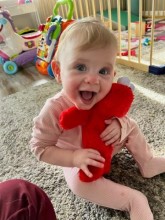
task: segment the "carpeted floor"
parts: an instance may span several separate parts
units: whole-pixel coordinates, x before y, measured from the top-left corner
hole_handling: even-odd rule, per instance
[[[28,143],[30,139],[32,124],[32,120],[39,112],[48,97],[50,97],[61,88],[53,81],[46,83],[46,84],[27,89],[4,98],[0,99],[0,181],[13,178],[21,178],[26,179],[42,187],[47,193],[51,199],[56,211],[59,220],[110,220],[120,220],[129,219],[128,215],[122,212],[104,208],[87,202],[80,198],[76,198],[68,188],[66,184],[60,167],[48,165],[37,161],[35,157],[31,154]],[[118,76],[123,75],[127,75],[136,86],[135,95],[135,100],[129,115],[136,119],[151,145],[153,150],[156,155],[165,155],[165,146],[164,142],[165,138],[165,75],[157,76],[148,73],[144,73],[118,65],[117,68]],[[146,179],[142,178],[136,166],[134,161],[127,151],[123,151],[113,159],[112,172],[107,178],[111,178],[116,182],[122,183],[126,185],[139,190],[147,196],[154,215],[155,220],[165,220],[165,174],[160,175],[150,179]]]

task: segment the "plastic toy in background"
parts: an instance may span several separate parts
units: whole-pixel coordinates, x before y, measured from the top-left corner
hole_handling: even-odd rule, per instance
[[[35,32],[36,34],[37,30],[32,28],[26,27],[26,28],[19,30],[17,30],[17,32],[19,35],[23,35],[31,33],[34,33]]]
[[[13,74],[17,72],[19,66],[22,66],[31,61],[36,57],[36,48],[42,32],[38,31],[33,33],[29,33],[24,35],[19,35],[16,31],[13,21],[8,10],[1,10],[0,13],[0,62],[3,66],[4,71],[8,74]]]
[[[21,4],[32,3],[32,0],[18,0],[18,4]]]
[[[145,46],[149,46],[151,44],[151,40],[148,38],[146,38],[144,39],[142,44]]]
[[[58,16],[57,16],[52,20],[47,20],[47,23],[43,27],[42,36],[40,40],[37,48],[37,52],[36,67],[38,71],[42,74],[47,75],[49,71],[48,68],[50,67],[48,67],[54,54],[55,46],[59,36],[60,36],[61,30],[61,23],[62,17]]]
[[[146,20],[145,29],[146,32],[151,32],[152,26],[152,21],[153,20],[150,19]]]
[[[129,55],[129,51],[128,50],[126,51],[121,52],[121,56],[128,56]],[[132,49],[131,51],[130,49],[130,55],[132,56],[136,56],[136,51]]]
[[[130,49],[133,49],[138,48],[139,44],[139,40],[135,38],[134,40],[131,40],[130,45]],[[128,44],[129,44],[128,40],[121,40],[121,50],[127,51],[128,49]]]
[[[149,73],[151,73],[155,75],[161,75],[165,74],[165,65],[160,66],[150,65],[149,68]]]
[[[48,17],[45,24],[40,25],[40,29],[42,32],[42,36],[38,44],[37,51],[36,67],[38,71],[42,74],[47,75],[51,75],[49,76],[54,77],[51,67],[51,61],[55,53],[60,35],[65,28],[73,22],[72,18],[73,14],[73,1],[71,0],[58,0],[53,10],[53,15],[49,17]],[[58,10],[61,5],[65,5],[65,3],[68,7],[68,10],[67,19],[63,19],[62,17],[58,15]]]

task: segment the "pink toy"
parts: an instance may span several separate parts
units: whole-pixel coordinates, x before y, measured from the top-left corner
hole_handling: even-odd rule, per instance
[[[13,74],[17,71],[15,67],[14,73],[12,66],[4,63],[7,62],[5,61],[11,60],[15,57],[19,56],[21,54],[25,51],[29,51],[35,49],[36,49],[39,40],[41,35],[40,31],[32,33],[25,35],[19,35],[16,31],[13,21],[8,10],[1,10],[0,13],[0,62],[1,64],[5,64],[4,68],[4,71],[9,74]],[[25,62],[25,57],[23,56],[24,64]],[[11,64],[12,61],[9,63]]]
[[[39,38],[41,34],[42,33],[38,32],[31,34],[20,36],[22,35],[17,34],[11,17],[10,16],[9,11],[5,10],[0,12],[0,23],[1,27],[0,32],[0,40],[1,46],[3,43],[3,46],[0,47],[0,55],[3,56],[2,54],[5,54],[5,57],[11,58],[12,57],[19,54],[23,51],[31,50],[32,49],[37,47],[37,44],[39,40]]]
[[[21,4],[32,3],[32,0],[18,0],[18,4]]]

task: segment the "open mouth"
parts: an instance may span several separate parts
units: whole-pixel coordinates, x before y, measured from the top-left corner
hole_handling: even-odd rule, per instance
[[[80,95],[82,100],[86,102],[92,101],[94,97],[96,94],[96,92],[90,91],[80,91]]]

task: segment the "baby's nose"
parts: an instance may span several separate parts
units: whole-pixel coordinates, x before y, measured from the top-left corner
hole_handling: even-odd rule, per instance
[[[99,80],[99,78],[97,74],[93,73],[89,73],[89,75],[88,73],[85,79],[85,82],[91,84],[98,84]]]

